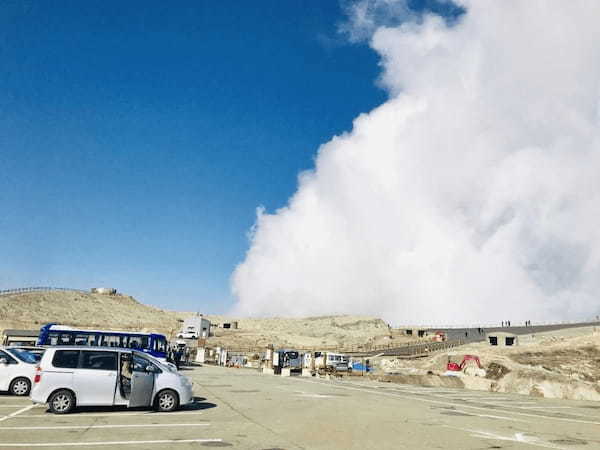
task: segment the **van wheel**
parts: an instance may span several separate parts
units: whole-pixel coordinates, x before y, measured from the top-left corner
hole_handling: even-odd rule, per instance
[[[29,394],[31,389],[31,385],[30,381],[26,378],[17,378],[11,382],[9,390],[13,394],[17,396],[25,396]]]
[[[63,389],[55,392],[51,395],[48,402],[50,411],[56,414],[66,414],[72,411],[75,407],[75,398],[72,392],[65,389]]]
[[[169,412],[173,411],[177,409],[179,405],[179,401],[177,393],[171,390],[164,390],[157,395],[156,400],[156,409],[161,412]]]

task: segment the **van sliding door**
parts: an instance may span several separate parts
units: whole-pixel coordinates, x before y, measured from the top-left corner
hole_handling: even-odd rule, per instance
[[[153,366],[151,362],[141,357],[134,354],[133,357],[133,368],[131,382],[131,390],[128,407],[135,407],[150,406],[151,404],[154,387],[154,380],[155,374],[152,372],[147,372],[146,369],[149,366]]]

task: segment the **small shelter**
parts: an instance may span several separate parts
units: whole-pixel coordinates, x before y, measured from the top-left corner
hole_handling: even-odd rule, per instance
[[[486,339],[490,345],[495,346],[514,346],[518,345],[518,335],[512,333],[501,331],[496,332],[491,332],[486,334]]]

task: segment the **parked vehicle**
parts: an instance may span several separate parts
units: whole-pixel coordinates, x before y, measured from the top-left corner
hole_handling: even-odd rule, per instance
[[[46,348],[42,347],[32,346],[25,346],[21,345],[17,346],[15,345],[11,345],[7,347],[9,348],[13,348],[17,349],[24,350],[32,354],[36,359],[36,361],[40,361],[42,356],[46,349]]]
[[[66,326],[51,323],[41,326],[37,346],[68,346],[72,345],[83,346],[98,346],[118,348],[128,348],[135,349],[141,352],[147,353],[155,357],[166,361],[167,353],[167,341],[165,336],[161,334],[121,331],[99,330],[84,330]]]
[[[116,405],[132,407],[153,407],[160,411],[169,412],[193,401],[192,392],[192,384],[189,379],[159,360],[142,352],[126,349],[98,347],[71,347],[49,347],[44,354],[35,375],[31,398],[34,403],[47,404],[52,412],[59,414],[69,413],[77,406],[109,406]]]
[[[2,334],[4,335],[1,345],[8,346],[34,346],[38,340],[39,334],[39,330],[6,329],[4,329]]]
[[[199,333],[196,327],[194,326],[189,326],[177,334],[177,338],[188,339],[198,339]]]
[[[25,350],[14,347],[0,347],[0,391],[8,391],[14,395],[21,396],[26,396],[30,393],[35,374],[37,361],[34,355]]]
[[[210,335],[210,330],[211,324],[209,320],[205,318],[200,314],[187,317],[183,322],[181,330],[177,333],[177,338],[192,339],[208,338]]]
[[[301,369],[302,367],[302,358],[299,352],[295,350],[289,349],[282,349],[274,351],[274,358],[273,365],[280,368]]]
[[[315,369],[320,372],[328,373],[333,372],[345,372],[352,371],[352,369],[349,365],[349,356],[338,353],[321,351],[314,352],[315,364]]]

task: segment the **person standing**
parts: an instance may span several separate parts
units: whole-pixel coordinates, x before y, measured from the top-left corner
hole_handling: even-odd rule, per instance
[[[181,349],[177,348],[175,351],[174,355],[174,359],[177,370],[179,370],[182,356],[182,352]]]

